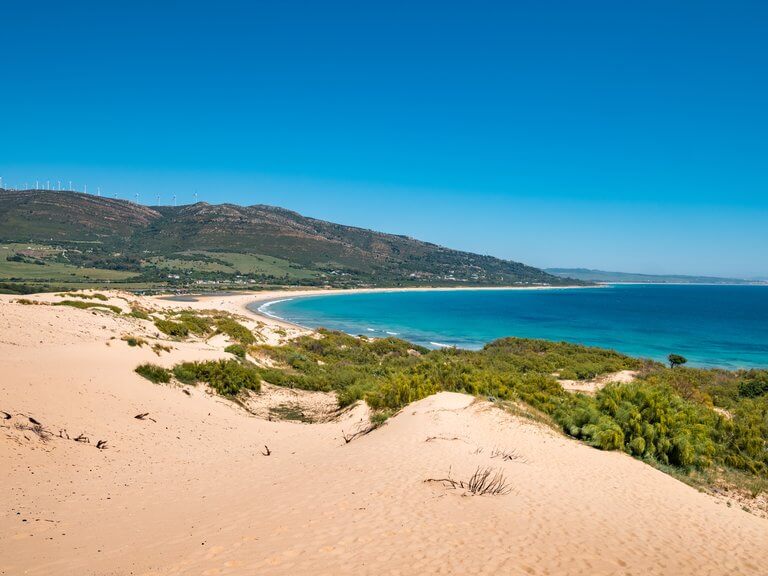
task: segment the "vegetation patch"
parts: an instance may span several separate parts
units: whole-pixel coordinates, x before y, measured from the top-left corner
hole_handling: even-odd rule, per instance
[[[173,374],[180,382],[188,384],[196,384],[204,381],[220,394],[227,396],[234,396],[244,390],[250,390],[256,392],[261,390],[261,374],[258,368],[249,364],[244,364],[235,360],[220,360],[216,361],[196,362],[187,362],[176,365],[173,370]]]
[[[190,331],[188,327],[182,323],[169,320],[158,319],[154,322],[158,330],[170,336],[182,338],[187,337]]]
[[[131,312],[128,314],[132,317],[144,320],[150,320],[150,314],[145,310],[141,308],[137,307],[132,307]]]
[[[304,413],[300,405],[293,403],[287,403],[274,407],[270,408],[270,413],[271,417],[282,420],[286,420],[297,421],[305,423],[312,423],[313,419]]]
[[[246,348],[239,344],[233,344],[225,347],[225,352],[232,354],[241,359],[245,359],[246,353]]]
[[[105,295],[100,293],[96,293],[90,294],[78,292],[68,292],[57,294],[57,296],[63,297],[82,298],[80,299],[93,300],[108,301],[108,297]]]
[[[147,363],[139,366],[135,369],[135,372],[153,383],[169,383],[171,380],[171,372],[163,367],[153,364]]]
[[[113,305],[105,304],[98,302],[88,302],[72,300],[64,300],[53,304],[54,306],[67,306],[82,309],[95,309],[108,310],[117,314],[123,313],[120,307]]]
[[[120,338],[124,341],[131,347],[143,347],[148,342],[144,339],[136,336],[127,335]]]
[[[539,420],[551,422],[566,433],[603,450],[620,450],[660,466],[673,466],[687,472],[719,466],[765,476],[768,471],[768,395],[763,391],[768,371],[735,372],[686,368],[677,362],[672,369],[658,363],[640,360],[611,351],[570,344],[512,338],[498,340],[477,351],[451,349],[427,350],[394,338],[367,340],[321,329],[319,338],[305,336],[279,347],[257,346],[253,349],[275,361],[275,367],[261,369],[264,380],[272,384],[312,390],[336,391],[341,407],[362,399],[382,415],[390,414],[415,401],[441,391],[454,391],[501,400],[505,406],[523,406]],[[620,371],[635,370],[639,372],[636,382],[608,385],[593,396],[566,393],[552,374],[569,375],[581,380]],[[716,412],[713,407],[722,408],[729,416]]]

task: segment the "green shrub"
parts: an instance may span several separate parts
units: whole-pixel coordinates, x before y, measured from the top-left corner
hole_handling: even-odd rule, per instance
[[[239,344],[233,344],[225,347],[225,352],[235,355],[239,358],[244,359],[246,355],[246,351],[245,347]]]
[[[198,371],[195,363],[187,362],[175,365],[172,371],[175,378],[185,384],[195,385],[198,381]]]
[[[135,370],[135,372],[154,383],[166,383],[170,382],[171,376],[171,372],[163,367],[148,363],[138,366]]]
[[[117,314],[121,314],[122,311],[120,307],[113,305],[104,304],[95,302],[88,302],[68,300],[53,303],[56,306],[67,306],[82,309],[96,309],[109,310]]]
[[[146,311],[141,308],[133,307],[129,315],[135,318],[146,320],[150,320],[150,315]]]
[[[85,299],[96,299],[102,301],[108,301],[108,297],[106,295],[99,293],[90,294],[74,292],[68,292],[66,293],[56,294],[61,297],[71,297]]]
[[[162,332],[170,336],[183,338],[189,335],[189,328],[185,325],[181,323],[169,320],[157,319],[154,323],[157,328]]]
[[[755,398],[768,393],[768,371],[752,370],[745,374],[744,379],[739,383],[738,392],[740,396],[748,398]]]
[[[183,363],[174,367],[173,373],[176,378],[182,382],[192,384],[199,382],[207,383],[220,394],[232,396],[245,389],[259,392],[261,385],[261,372],[252,365],[245,365],[235,360],[219,360],[217,361]]]
[[[147,341],[142,338],[133,336],[123,336],[122,339],[124,341],[131,347],[143,347],[143,345],[147,344]]]
[[[187,328],[189,332],[199,336],[204,336],[209,335],[212,331],[213,324],[212,320],[206,317],[197,315],[190,313],[181,313],[175,318],[178,322]]]
[[[249,345],[255,343],[255,338],[252,332],[246,327],[233,319],[224,317],[216,319],[216,326],[220,332],[225,334],[237,342],[244,345]]]

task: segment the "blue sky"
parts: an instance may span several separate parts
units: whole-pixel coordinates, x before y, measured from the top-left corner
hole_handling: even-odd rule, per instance
[[[129,199],[138,191],[142,202],[191,202],[195,188],[206,202],[273,203],[316,217],[413,236],[454,247],[545,266],[576,266],[646,272],[674,272],[768,277],[768,6],[765,2],[539,1],[523,2],[217,2],[3,2],[0,6],[3,35],[0,63],[0,175],[6,185],[60,180]]]

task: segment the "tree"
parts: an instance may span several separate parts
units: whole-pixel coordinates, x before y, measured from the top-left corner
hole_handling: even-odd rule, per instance
[[[681,365],[687,363],[687,359],[681,355],[675,354],[671,354],[667,357],[670,364],[670,368],[674,368]]]

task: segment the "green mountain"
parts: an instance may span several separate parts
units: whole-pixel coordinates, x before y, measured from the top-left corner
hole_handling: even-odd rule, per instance
[[[525,284],[561,285],[573,282],[520,263],[450,249],[404,236],[386,234],[305,217],[295,212],[264,205],[245,206],[199,203],[175,207],[167,206],[148,207],[130,202],[78,193],[41,190],[13,191],[0,189],[0,241],[4,243],[0,257],[0,281],[23,281],[122,282],[159,284],[279,284],[361,286],[474,285],[483,286]]]
[[[678,275],[654,275],[634,273],[614,272],[581,268],[549,268],[544,271],[565,278],[571,278],[591,282],[618,283],[622,282],[633,283],[679,283],[702,284],[750,284],[763,283],[759,281],[743,279],[702,276]]]

